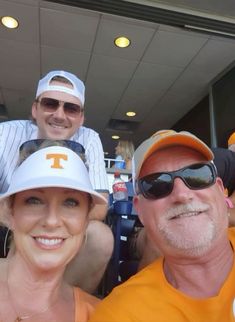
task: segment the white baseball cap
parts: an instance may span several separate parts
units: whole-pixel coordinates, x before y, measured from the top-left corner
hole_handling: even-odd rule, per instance
[[[88,171],[82,159],[74,152],[67,147],[57,146],[49,146],[41,149],[33,153],[22,162],[16,169],[13,174],[10,185],[7,191],[0,195],[0,199],[4,198],[19,192],[31,189],[40,188],[53,187],[68,188],[88,193],[95,204],[106,204],[107,200],[93,189],[90,181]]]
[[[55,70],[57,71],[52,71],[50,72],[40,80],[39,81],[36,94],[36,98],[38,98],[43,92],[50,91],[55,91],[64,92],[72,95],[78,98],[83,106],[84,106],[85,98],[85,88],[84,84],[78,77],[71,73],[65,71],[59,70]],[[55,85],[50,83],[53,77],[55,77],[56,76],[61,76],[65,78],[71,82],[74,88],[70,88],[66,86],[63,86],[63,82],[59,85]]]
[[[194,135],[187,131],[183,131],[177,132],[173,130],[162,130],[158,131],[145,141],[138,147],[134,153],[132,161],[132,175],[133,181],[138,179],[143,164],[148,157],[153,153],[158,150],[171,146],[185,146],[197,151],[203,155],[207,161],[211,161],[214,157],[213,153],[209,147],[202,141]]]

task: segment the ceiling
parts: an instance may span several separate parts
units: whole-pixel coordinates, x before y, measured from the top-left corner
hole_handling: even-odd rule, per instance
[[[178,27],[176,22],[168,18],[168,24],[158,23],[155,18],[143,18],[140,9],[152,4],[153,8],[167,8],[167,13],[173,10],[184,13],[188,20],[196,17],[203,18],[213,22],[217,20],[217,26],[235,30],[235,4],[233,0],[189,1],[178,0],[164,1],[119,1],[119,8],[132,4],[129,14],[122,16],[118,12],[114,15],[112,10],[114,1],[100,1],[99,11],[92,11],[91,4],[99,1],[74,1],[0,0],[0,16],[11,15],[19,19],[20,27],[16,30],[9,30],[0,25],[0,105],[3,119],[24,119],[30,116],[31,105],[35,94],[37,82],[42,75],[53,69],[63,69],[73,72],[83,80],[86,86],[85,125],[99,132],[105,149],[112,158],[116,144],[110,136],[117,133],[122,139],[131,139],[137,145],[144,139],[159,129],[170,128],[204,97],[208,93],[210,82],[232,64],[235,58],[235,38],[193,31]],[[114,38],[120,35],[127,35],[131,40],[131,46],[121,49],[114,46]],[[136,117],[130,119],[124,114],[129,110],[136,111]],[[119,120],[110,122],[120,129],[110,128],[109,122],[114,119]],[[132,17],[138,8],[138,19]],[[200,24],[200,20],[194,19],[194,24]],[[111,9],[104,5],[109,3]],[[223,26],[218,24],[221,19]]]

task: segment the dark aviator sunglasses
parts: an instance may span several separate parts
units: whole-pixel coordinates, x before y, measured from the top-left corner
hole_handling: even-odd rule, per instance
[[[55,112],[62,103],[63,103],[63,105],[64,113],[68,115],[73,116],[80,114],[82,110],[83,110],[81,106],[75,103],[67,102],[62,101],[57,99],[45,97],[44,97],[39,100],[36,100],[41,106],[45,112],[49,112],[51,113]]]
[[[35,152],[41,149],[52,146],[60,146],[68,148],[74,152],[85,162],[85,150],[83,146],[79,143],[74,141],[68,140],[60,140],[40,139],[33,139],[35,140],[30,140],[25,142],[21,145],[19,149],[20,157],[20,163],[21,163],[28,157]]]
[[[141,194],[147,199],[158,199],[163,198],[167,196],[172,192],[174,185],[174,178],[180,178],[184,182],[186,186],[192,190],[198,190],[207,188],[214,184],[216,180],[217,175],[217,171],[215,165],[211,162],[206,163],[199,163],[190,165],[178,170],[169,172],[160,172],[151,174],[143,177],[137,180],[137,191]]]

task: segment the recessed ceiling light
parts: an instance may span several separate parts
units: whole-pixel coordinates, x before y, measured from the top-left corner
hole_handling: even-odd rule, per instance
[[[112,139],[117,140],[121,138],[117,135],[113,135],[112,138]]]
[[[4,26],[8,28],[13,29],[17,28],[19,24],[17,20],[14,18],[9,16],[5,16],[1,18],[1,21]]]
[[[126,115],[130,117],[134,117],[136,114],[137,113],[133,111],[130,111],[126,112]]]
[[[130,40],[127,38],[123,36],[121,37],[119,37],[114,40],[114,42],[117,47],[124,48],[128,47],[130,44]]]

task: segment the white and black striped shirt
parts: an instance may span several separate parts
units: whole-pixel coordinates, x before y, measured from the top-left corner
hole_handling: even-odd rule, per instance
[[[38,128],[32,121],[26,120],[17,120],[0,123],[0,192],[2,193],[7,190],[14,170],[17,164],[19,156],[19,146],[26,141],[38,138]],[[98,133],[91,129],[84,127],[80,127],[71,139],[72,140],[82,144],[85,149],[85,154],[89,171],[90,180],[94,189],[103,192],[108,192],[108,182],[105,168],[103,147],[100,139]]]

